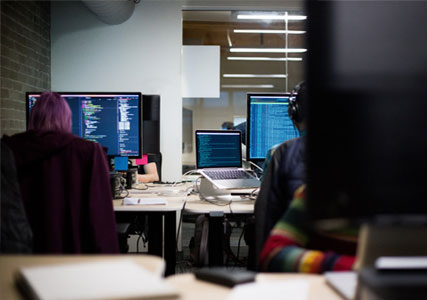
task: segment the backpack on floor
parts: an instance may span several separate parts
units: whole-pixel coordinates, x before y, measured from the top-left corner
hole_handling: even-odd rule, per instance
[[[209,231],[209,216],[205,215],[199,215],[196,220],[194,236],[191,238],[189,247],[190,249],[190,255],[195,266],[200,267],[209,265],[209,253],[208,249]],[[224,263],[228,260],[228,256],[231,251],[230,246],[231,226],[228,220],[224,217],[223,226],[224,229],[223,234],[223,251]]]

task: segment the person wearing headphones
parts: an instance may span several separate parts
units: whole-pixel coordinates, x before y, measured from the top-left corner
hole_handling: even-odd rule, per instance
[[[288,208],[290,203],[297,188],[305,183],[306,173],[306,156],[305,158],[306,138],[307,86],[305,82],[301,82],[295,88],[289,100],[288,112],[289,116],[300,133],[300,137],[286,141],[271,151],[272,155],[270,160],[265,162],[268,166],[265,170],[259,194],[255,203],[255,257],[258,258],[264,244],[274,226],[283,214]]]

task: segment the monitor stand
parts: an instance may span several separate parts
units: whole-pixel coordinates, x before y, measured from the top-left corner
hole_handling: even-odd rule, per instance
[[[419,298],[422,294],[423,299],[427,299],[427,291],[425,283],[427,278],[427,271],[400,269],[384,271],[378,270],[375,266],[376,258],[387,256],[399,256],[404,257],[423,256],[427,256],[427,225],[405,225],[401,223],[400,224],[386,225],[371,224],[362,226],[359,238],[356,269],[359,271],[358,280],[358,284],[356,290],[356,300],[374,299],[378,300],[389,299],[416,299],[407,297],[409,292]],[[396,286],[395,282],[400,282],[400,287]],[[419,281],[425,281],[420,287]]]
[[[231,192],[226,190],[217,188],[215,185],[208,180],[206,178],[202,177],[200,183],[199,189],[200,195],[201,200],[216,201],[231,201],[232,199]]]

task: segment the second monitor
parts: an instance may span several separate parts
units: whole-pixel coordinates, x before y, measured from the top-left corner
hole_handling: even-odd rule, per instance
[[[288,107],[291,93],[264,94],[256,93],[249,93],[247,96],[247,116],[246,149],[247,160],[254,161],[261,161],[265,159],[267,153],[270,148],[287,140],[295,138],[299,136],[298,130],[294,127],[293,123],[288,114]]]
[[[68,103],[72,113],[72,133],[85,139],[97,142],[108,149],[107,155],[112,156],[122,156],[138,158],[142,156],[141,127],[142,129],[142,106],[141,93],[136,92],[128,93],[119,92],[117,93],[92,93],[73,92],[69,93],[61,92],[59,93]],[[40,92],[26,94],[27,106],[27,122],[29,119],[29,114],[34,104],[40,96]]]

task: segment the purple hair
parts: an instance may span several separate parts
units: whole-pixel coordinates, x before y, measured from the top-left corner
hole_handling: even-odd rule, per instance
[[[71,132],[71,111],[67,102],[62,96],[57,93],[49,92],[44,92],[36,102],[31,111],[29,123],[29,129],[38,130],[48,130],[66,132]]]

